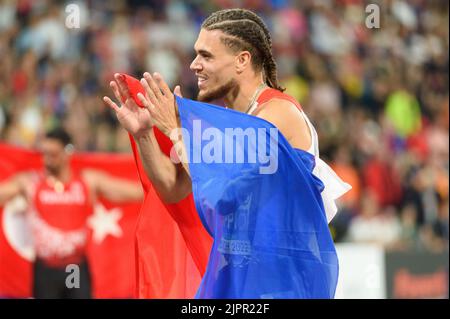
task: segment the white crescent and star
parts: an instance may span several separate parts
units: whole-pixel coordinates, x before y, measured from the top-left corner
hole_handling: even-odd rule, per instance
[[[122,210],[116,207],[108,210],[101,204],[97,203],[94,207],[94,213],[88,219],[87,223],[89,227],[93,230],[93,241],[97,244],[101,244],[104,239],[109,235],[118,238],[122,237],[123,233],[121,228],[119,222],[123,215]]]
[[[1,226],[6,239],[11,247],[23,258],[29,261],[33,261],[35,257],[35,252],[33,246],[33,242],[30,229],[27,220],[27,213],[26,215],[27,206],[24,197],[18,196],[6,203],[2,215]],[[119,223],[123,215],[122,209],[115,207],[107,210],[101,203],[94,204],[94,213],[87,219],[87,224],[92,230],[92,240],[96,245],[100,245],[109,236],[119,238],[123,236],[123,232]]]

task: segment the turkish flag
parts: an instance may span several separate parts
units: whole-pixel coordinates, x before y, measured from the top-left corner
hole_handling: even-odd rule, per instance
[[[141,203],[135,202],[120,204],[113,204],[101,198],[95,205],[93,214],[88,218],[88,224],[90,228],[89,241],[87,253],[92,277],[93,293],[94,298],[133,298],[135,289],[134,239],[136,223]],[[27,229],[27,215],[18,212],[27,208],[23,199],[15,198],[7,203],[4,207],[0,207],[0,297],[13,297],[25,298],[31,296],[32,280],[32,269],[31,265],[34,258],[32,240]],[[138,177],[133,159],[130,155],[108,154],[86,154],[72,155],[71,164],[74,171],[86,168],[100,169],[116,176],[138,181]],[[0,180],[3,180],[21,171],[37,169],[42,169],[42,161],[39,152],[27,150],[4,144],[0,144]]]

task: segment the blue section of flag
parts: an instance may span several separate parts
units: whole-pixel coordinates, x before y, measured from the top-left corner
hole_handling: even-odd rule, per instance
[[[177,97],[184,139],[190,162],[189,167],[192,180],[194,198],[197,210],[205,227],[214,239],[207,269],[197,293],[196,298],[334,298],[338,275],[338,261],[334,245],[329,231],[321,195],[324,185],[312,172],[315,164],[314,156],[304,151],[292,148],[285,138],[268,121],[224,108]],[[246,138],[236,137],[236,132],[248,132]],[[230,162],[230,153],[233,149],[234,162]],[[244,162],[241,156],[244,150]]]

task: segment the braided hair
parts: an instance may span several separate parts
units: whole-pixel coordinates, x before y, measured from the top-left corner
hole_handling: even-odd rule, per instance
[[[272,40],[268,29],[260,17],[251,11],[243,9],[228,9],[215,12],[208,17],[203,23],[201,28],[207,30],[219,30],[227,35],[220,39],[226,46],[235,51],[249,51],[252,57],[252,65],[256,71],[263,71],[264,76],[264,80],[269,87],[282,91],[285,91],[278,83],[276,63],[272,54]]]

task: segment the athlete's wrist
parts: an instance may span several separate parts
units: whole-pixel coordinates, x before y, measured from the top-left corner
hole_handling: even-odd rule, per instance
[[[137,132],[133,134],[132,134],[135,140],[139,142],[140,141],[146,141],[150,140],[152,131],[153,128],[151,127],[149,128],[140,130]]]

